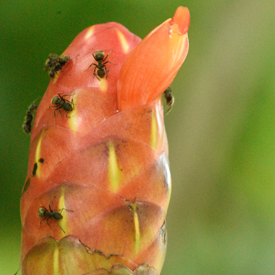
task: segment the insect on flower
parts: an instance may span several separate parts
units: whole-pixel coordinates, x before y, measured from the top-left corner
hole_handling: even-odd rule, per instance
[[[73,210],[70,210],[63,208],[59,210],[57,211],[59,212],[53,212],[57,210],[52,210],[50,205],[52,200],[52,198],[49,204],[49,211],[46,207],[42,206],[39,209],[37,213],[38,217],[43,218],[40,220],[40,224],[41,226],[41,222],[45,220],[50,228],[52,229],[48,222],[49,219],[56,220],[61,220],[63,218],[62,214],[61,214],[63,210],[69,211],[73,212]],[[65,231],[57,224],[60,229],[65,233]]]
[[[48,75],[52,78],[56,77],[55,76],[58,71],[62,71],[63,66],[70,60],[70,57],[67,55],[62,55],[60,56],[56,54],[49,54],[48,58],[45,63],[44,68],[44,70],[48,72]]]
[[[33,117],[34,117],[34,114],[38,106],[35,104],[36,100],[29,106],[27,113],[26,111],[26,113],[23,125],[22,126],[23,130],[26,134],[30,134],[31,133]]]
[[[168,87],[164,92],[163,94],[166,101],[166,103],[169,107],[167,111],[166,110],[165,114],[168,114],[171,110],[174,103],[174,96],[172,95],[172,91],[170,87]]]
[[[102,78],[106,75],[106,80],[108,75],[109,70],[107,70],[106,64],[109,63],[113,63],[110,61],[105,61],[109,55],[111,53],[109,52],[105,57],[105,53],[102,51],[98,51],[94,54],[93,52],[92,54],[94,58],[97,62],[97,64],[95,63],[89,64],[91,65],[87,68],[89,69],[89,68],[94,65],[95,66],[93,75],[96,76],[100,81],[99,77]]]
[[[54,115],[55,117],[55,112],[58,110],[62,116],[60,109],[62,109],[67,112],[66,117],[68,117],[68,112],[72,111],[73,109],[73,100],[71,101],[68,100],[63,97],[68,96],[70,95],[64,95],[62,96],[59,92],[58,95],[54,96],[50,102],[55,105],[49,107],[55,107],[56,109],[54,111]]]

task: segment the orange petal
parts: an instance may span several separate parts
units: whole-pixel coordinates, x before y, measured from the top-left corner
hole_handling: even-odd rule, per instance
[[[188,51],[189,45],[187,32],[189,27],[190,17],[188,8],[182,7],[178,7],[173,18],[167,20],[147,35],[144,39],[127,57],[121,69],[118,81],[118,106],[120,111],[126,109],[143,105],[148,104],[159,98],[167,87],[171,84],[175,76],[186,57]]]

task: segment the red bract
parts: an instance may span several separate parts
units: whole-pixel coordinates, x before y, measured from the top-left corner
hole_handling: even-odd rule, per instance
[[[31,137],[28,172],[21,199],[22,239],[21,261],[23,274],[159,274],[165,257],[166,243],[165,219],[171,191],[171,181],[167,157],[168,153],[160,96],[170,84],[186,55],[188,48],[187,31],[189,23],[189,11],[179,6],[173,19],[168,20],[153,31],[142,41],[118,23],[111,23],[92,26],[79,34],[63,54],[71,57],[50,82],[38,108]],[[100,77],[92,62],[100,67],[94,57],[97,51],[104,51],[106,69],[110,72]],[[63,108],[54,111],[60,105],[50,103],[56,95],[62,101],[70,104],[73,109]],[[48,210],[46,218],[38,217],[37,212],[42,206]]]

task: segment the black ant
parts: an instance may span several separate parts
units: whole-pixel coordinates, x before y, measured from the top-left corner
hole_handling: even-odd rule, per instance
[[[73,210],[69,210],[64,208],[58,210],[60,212],[53,212],[56,211],[56,210],[51,209],[50,205],[52,200],[52,198],[49,204],[49,211],[46,207],[42,206],[39,209],[37,213],[38,216],[43,219],[40,220],[40,226],[42,221],[46,220],[47,223],[50,228],[52,229],[48,222],[49,219],[57,220],[61,220],[63,218],[62,214],[61,214],[63,210],[74,212]],[[65,233],[65,231],[57,224],[60,229]]]
[[[104,55],[106,54],[102,51],[98,51],[94,54],[93,52],[92,54],[94,58],[97,62],[99,64],[93,63],[89,65],[88,69],[93,65],[95,66],[93,75],[96,76],[98,80],[100,80],[99,77],[102,78],[106,75],[106,80],[108,75],[109,70],[107,70],[106,64],[109,63],[113,63],[110,61],[105,61],[109,55],[111,53],[109,52],[106,56]],[[106,57],[104,59],[104,56]],[[97,73],[96,71],[97,69]]]
[[[45,63],[44,68],[44,70],[48,72],[48,75],[52,78],[56,77],[55,76],[58,71],[62,71],[63,66],[70,60],[70,57],[67,55],[62,55],[60,56],[56,54],[49,54],[48,58]]]
[[[167,114],[171,111],[171,110],[174,103],[174,98],[172,94],[172,91],[170,87],[169,87],[164,91],[163,95],[164,93],[164,97],[168,106],[169,106],[168,110],[164,113]]]
[[[56,112],[58,109],[62,117],[62,115],[60,109],[62,109],[67,112],[69,112],[73,110],[73,101],[74,100],[70,101],[64,98],[64,97],[69,95],[64,95],[62,96],[59,92],[58,95],[54,96],[51,101],[52,104],[54,104],[54,106],[49,106],[51,107],[55,107],[56,109],[54,111],[54,117]],[[68,114],[66,114],[66,117],[68,117]]]
[[[36,100],[29,106],[27,113],[26,111],[26,113],[23,125],[22,126],[23,130],[26,134],[30,134],[31,133],[33,117],[34,117],[34,113],[36,110],[38,106],[35,104]]]

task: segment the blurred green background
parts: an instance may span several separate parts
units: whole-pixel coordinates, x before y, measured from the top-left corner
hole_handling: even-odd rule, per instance
[[[117,21],[142,38],[155,27],[173,15],[179,5],[187,6],[192,14],[189,33],[190,51],[172,86],[176,101],[172,112],[165,118],[170,147],[170,158],[173,183],[172,198],[168,213],[168,251],[162,275],[181,274],[195,275],[214,274],[275,274],[275,46],[275,26],[274,13],[275,1],[251,1],[247,0],[219,1],[177,1],[142,0],[138,1],[63,1],[5,0],[0,3],[0,52],[2,57],[0,64],[1,145],[0,240],[0,260],[1,274],[14,274],[19,266],[20,244],[20,215],[19,208],[20,196],[26,173],[29,147],[29,137],[23,133],[21,127],[26,110],[32,101],[43,94],[50,80],[43,70],[43,65],[49,53],[62,53],[78,33],[90,25],[112,21]]]

